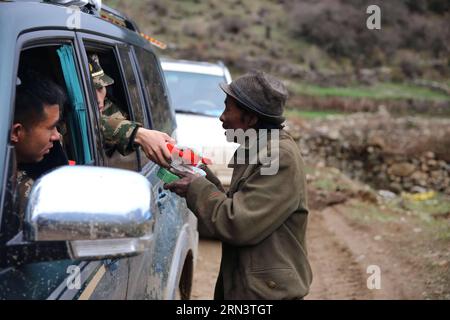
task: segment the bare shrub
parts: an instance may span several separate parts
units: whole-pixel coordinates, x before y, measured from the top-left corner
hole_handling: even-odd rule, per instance
[[[364,0],[342,0],[328,1],[324,0],[319,2],[305,1],[298,3],[290,3],[288,7],[290,12],[291,30],[296,37],[301,37],[321,47],[333,56],[342,57],[349,57],[353,59],[361,58],[374,64],[379,63],[381,57],[385,56],[389,58],[400,48],[406,48],[421,51],[431,51],[434,56],[446,56],[449,52],[450,25],[448,23],[448,14],[444,14],[447,7],[440,1],[428,1],[424,0],[417,3],[410,1],[386,1],[379,3],[382,13],[382,30],[376,31],[369,31],[366,27],[366,15],[365,10],[372,1]],[[431,15],[429,11],[433,5],[442,9],[441,15]]]
[[[192,37],[203,38],[207,36],[209,31],[209,26],[203,19],[199,18],[192,20],[187,20],[187,21],[183,23],[183,32],[184,34]]]
[[[421,62],[420,56],[416,53],[410,50],[401,50],[397,52],[395,59],[396,62],[399,66],[402,73],[404,77],[409,78],[415,78],[422,75],[422,71],[420,65],[420,60]]]
[[[163,17],[167,16],[169,11],[168,8],[167,3],[163,0],[150,0],[146,1],[146,11],[155,16]]]
[[[248,25],[247,21],[238,16],[227,16],[222,19],[221,24],[222,27],[224,31],[233,34],[238,34],[242,32]]]

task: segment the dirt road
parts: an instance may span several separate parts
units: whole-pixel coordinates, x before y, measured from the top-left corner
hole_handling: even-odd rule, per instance
[[[213,299],[215,282],[219,271],[221,255],[221,243],[217,241],[205,239],[200,239],[199,244],[199,250],[196,268],[194,275],[194,281],[191,298],[195,300],[209,300]]]
[[[399,259],[386,247],[382,240],[382,236],[374,234],[373,230],[366,230],[350,225],[340,211],[338,207],[312,213],[311,218],[308,238],[310,259],[314,274],[314,279],[308,299],[422,299],[423,283],[413,273],[411,266]],[[375,283],[367,280],[373,274],[372,268],[377,268],[380,272],[380,289],[376,288]],[[415,279],[415,281],[408,281],[408,277]]]
[[[393,237],[406,233],[393,223],[388,227],[373,224],[368,227],[356,224],[345,216],[342,211],[347,207],[338,205],[319,211],[313,211],[310,215],[308,234],[308,247],[310,260],[313,270],[314,278],[310,293],[306,299],[421,299],[426,298],[430,289],[430,283],[421,272],[425,272],[420,262],[415,260],[415,255],[398,254],[402,250],[392,243],[392,238],[397,242],[403,242]],[[220,254],[220,243],[209,240],[201,240],[192,296],[193,299],[212,299],[215,281],[219,268]],[[372,276],[371,268],[379,268],[380,274],[380,289],[374,288],[377,282],[369,281],[373,289],[368,289],[368,278]]]

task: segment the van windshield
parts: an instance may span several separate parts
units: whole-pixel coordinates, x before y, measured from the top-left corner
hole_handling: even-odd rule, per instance
[[[191,113],[208,115],[218,117],[224,111],[224,102],[226,95],[219,87],[219,83],[226,83],[226,79],[221,76],[212,75],[188,72],[172,71],[168,71],[164,71],[167,85],[171,96],[172,102],[176,112],[185,113]]]

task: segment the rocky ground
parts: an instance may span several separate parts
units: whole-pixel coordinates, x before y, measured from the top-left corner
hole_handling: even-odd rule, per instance
[[[450,299],[450,198],[436,193],[430,193],[412,197],[408,194],[398,195],[384,191],[376,191],[369,186],[350,179],[335,168],[315,168],[308,174],[310,207],[314,209],[311,214],[308,237],[311,262],[316,275],[309,298],[316,299]],[[367,283],[369,277],[370,265],[379,267],[381,278],[381,289],[369,289]]]

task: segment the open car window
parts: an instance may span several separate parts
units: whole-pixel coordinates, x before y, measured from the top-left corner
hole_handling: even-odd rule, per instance
[[[134,135],[130,132],[131,122],[137,122],[131,107],[132,99],[128,93],[126,85],[126,79],[121,69],[116,48],[88,42],[85,44],[87,57],[97,56],[101,69],[114,83],[105,83],[106,94],[104,102],[104,109],[101,109],[97,96],[97,92],[91,70],[91,84],[94,94],[94,104],[97,108],[100,122],[100,126],[102,138],[102,146],[105,156],[107,166],[137,171],[139,168],[138,154],[134,145],[133,146]]]
[[[44,262],[32,263],[12,268],[13,260],[25,261],[39,252],[42,261],[52,254],[51,250],[38,250],[33,243],[20,242],[24,222],[23,207],[27,205],[27,198],[23,198],[18,186],[19,174],[24,171],[30,180],[30,187],[38,179],[50,171],[64,165],[73,164],[92,164],[92,151],[90,142],[83,144],[81,137],[81,122],[75,123],[71,121],[74,111],[71,97],[68,89],[67,74],[63,70],[71,67],[72,77],[78,78],[80,68],[74,60],[69,63],[62,61],[58,52],[65,47],[71,56],[74,51],[73,40],[61,40],[60,44],[52,38],[47,45],[41,40],[38,45],[30,46],[23,48],[20,53],[17,77],[16,89],[30,79],[38,79],[44,77],[57,84],[67,96],[66,103],[60,107],[60,120],[57,125],[61,140],[53,142],[53,146],[41,161],[33,163],[17,163],[17,157],[9,157],[9,167],[14,169],[8,170],[9,191],[7,195],[11,207],[4,209],[2,219],[2,247],[2,266],[7,266],[0,274],[0,299],[44,299],[63,282],[67,275],[66,270],[67,266],[78,263],[72,260],[62,260],[52,263]],[[84,119],[83,127],[86,135],[90,133],[87,119]],[[79,97],[80,108],[84,108],[85,98],[82,92]],[[14,154],[14,146],[11,142],[10,154]],[[56,248],[58,243],[54,242]],[[36,290],[39,286],[40,290]]]
[[[93,160],[92,152],[88,137],[89,133],[87,114],[84,95],[82,94],[78,75],[78,68],[75,64],[73,46],[69,43],[58,45],[41,46],[23,50],[20,56],[18,78],[26,81],[26,74],[32,73],[36,76],[43,76],[55,82],[64,92],[67,98],[64,106],[60,106],[60,121],[58,124],[58,130],[61,134],[60,145],[50,150],[50,154],[40,163],[32,165],[35,168],[42,167],[42,172],[36,174],[36,178],[41,174],[51,169],[56,165],[60,165],[65,162],[61,158],[66,158],[72,164],[92,164]],[[57,164],[52,160],[58,160]],[[73,81],[69,81],[70,77]]]

